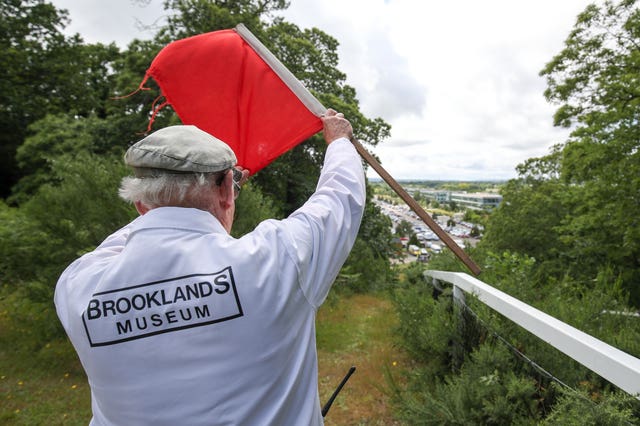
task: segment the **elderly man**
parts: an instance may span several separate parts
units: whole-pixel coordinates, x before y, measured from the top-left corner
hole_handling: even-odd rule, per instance
[[[315,316],[353,245],[361,221],[365,200],[365,180],[361,161],[350,141],[352,130],[350,123],[331,109],[323,119],[327,151],[317,189],[304,205],[284,220],[266,220],[239,240],[230,236],[239,181],[246,179],[247,172],[235,172],[236,156],[226,144],[190,125],[163,128],[130,147],[124,159],[136,176],[124,179],[119,193],[134,204],[141,216],[107,238],[99,247],[74,262],[63,273],[57,285],[55,299],[58,315],[80,358],[92,389],[92,425],[319,425],[323,423],[318,395]]]

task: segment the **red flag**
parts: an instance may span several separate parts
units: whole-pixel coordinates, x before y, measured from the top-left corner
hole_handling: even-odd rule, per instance
[[[235,30],[221,30],[172,42],[160,51],[147,71],[147,76],[152,76],[159,85],[162,93],[184,124],[192,124],[226,142],[235,152],[239,165],[250,170],[252,175],[282,154],[322,129],[322,121],[309,110],[272,69]]]

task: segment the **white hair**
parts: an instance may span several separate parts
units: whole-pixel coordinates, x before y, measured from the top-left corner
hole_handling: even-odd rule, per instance
[[[150,208],[155,208],[165,206],[176,206],[202,208],[200,204],[211,194],[213,184],[219,185],[225,171],[217,173],[196,173],[180,174],[162,173],[155,177],[123,177],[118,194],[126,201],[133,203],[138,201]]]

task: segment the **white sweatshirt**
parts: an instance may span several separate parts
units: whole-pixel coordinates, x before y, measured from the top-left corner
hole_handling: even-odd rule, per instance
[[[342,138],[329,145],[317,189],[310,199],[287,219],[264,221],[252,232],[238,239],[229,236],[215,217],[203,210],[168,207],[153,209],[108,237],[96,250],[81,257],[67,268],[56,286],[55,301],[58,315],[80,358],[91,385],[93,418],[90,425],[323,425],[318,394],[315,316],[355,241],[365,205],[365,183],[361,160],[350,142]]]

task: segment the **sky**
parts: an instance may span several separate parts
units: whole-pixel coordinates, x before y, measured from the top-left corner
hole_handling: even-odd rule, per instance
[[[538,73],[561,49],[578,16],[594,0],[461,0],[457,1],[427,0],[291,0],[290,8],[277,14],[301,28],[318,28],[338,40],[339,69],[347,75],[346,83],[355,88],[362,112],[369,118],[380,117],[391,125],[391,137],[370,150],[377,155],[386,171],[397,180],[415,179],[436,180],[503,180],[517,177],[515,167],[529,158],[547,155],[550,147],[566,140],[569,130],[553,127],[553,115],[558,106],[547,103],[543,95],[547,83]],[[50,0],[56,7],[68,9],[71,22],[66,31],[80,34],[86,42],[115,43],[124,49],[131,40],[151,38],[155,32],[143,29],[144,25],[162,24],[166,16],[161,0]],[[377,177],[375,171],[369,170],[368,177]]]

